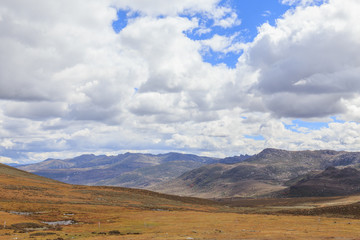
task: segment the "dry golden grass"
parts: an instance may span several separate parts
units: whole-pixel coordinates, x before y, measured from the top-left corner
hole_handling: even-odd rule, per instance
[[[315,201],[315,205],[306,205],[306,201],[291,201],[283,200],[285,206],[274,204],[274,200],[254,201],[247,207],[228,207],[205,200],[164,195],[142,190],[134,190],[121,188],[76,186],[51,181],[22,172],[12,173],[10,168],[5,173],[0,170],[0,239],[116,239],[274,239],[360,239],[360,219],[354,219],[326,217],[326,214],[321,216],[299,216],[279,214],[279,211],[290,208],[296,209],[300,206],[309,206],[313,208],[324,205],[332,207],[331,202],[354,203],[359,199],[355,196],[348,198],[330,198],[321,202]],[[67,221],[71,220],[73,224],[59,227],[52,227],[42,222]]]
[[[98,209],[91,206],[84,206],[76,211],[72,206],[62,206],[58,211],[64,208],[68,210],[74,210],[73,218],[78,220],[77,224],[62,227],[62,231],[51,231],[57,235],[51,236],[39,236],[35,239],[54,239],[58,238],[69,239],[359,239],[360,233],[360,221],[341,218],[333,218],[294,216],[284,216],[249,214],[198,212],[192,211],[150,211],[130,210],[125,208],[109,207]],[[1,213],[1,219],[7,218],[7,225],[22,222],[40,222],[41,216],[21,216]],[[8,236],[15,236],[19,239],[29,239],[31,232],[20,233],[14,232],[10,229],[1,229],[0,234],[0,239],[13,239]],[[57,216],[54,208],[53,217],[63,218],[59,211]],[[118,231],[121,235],[109,235],[113,231]],[[45,232],[41,230],[36,232]]]

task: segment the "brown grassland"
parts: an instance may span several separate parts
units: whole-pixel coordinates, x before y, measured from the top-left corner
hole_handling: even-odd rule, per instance
[[[113,187],[97,187],[70,185],[54,181],[1,165],[0,170],[0,239],[157,239],[313,239],[360,239],[360,196],[325,198],[281,199],[263,199],[259,200],[229,199],[218,201],[182,197],[160,194],[148,191]]]

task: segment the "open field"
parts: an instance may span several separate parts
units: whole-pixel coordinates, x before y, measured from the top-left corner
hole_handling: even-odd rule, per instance
[[[333,198],[247,200],[235,199],[216,202],[193,198],[185,198],[155,193],[148,191],[109,187],[94,187],[70,185],[54,181],[2,166],[0,170],[0,239],[157,239],[360,239],[360,217],[358,205],[359,197],[355,196],[339,198]]]
[[[2,229],[0,239],[14,239],[10,237],[21,239],[27,239],[31,237],[38,239],[140,239],[357,239],[360,234],[360,221],[351,219],[295,216],[282,216],[250,214],[220,213],[188,211],[178,211],[170,212],[130,210],[110,207],[102,207],[100,212],[90,206],[83,206],[77,210],[72,218],[77,219],[77,223],[57,229],[49,229],[43,230],[37,229],[33,232],[28,232],[24,229],[17,230],[11,229]],[[8,224],[35,222],[41,222],[43,216],[21,216],[2,213],[0,217],[8,219]],[[53,209],[52,214],[55,220],[64,218],[60,213]],[[62,206],[58,211],[62,209],[75,210],[72,206]]]

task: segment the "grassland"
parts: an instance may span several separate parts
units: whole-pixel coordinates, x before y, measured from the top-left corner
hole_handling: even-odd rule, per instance
[[[360,239],[360,217],[358,205],[360,197],[356,196],[337,198],[323,198],[267,200],[254,200],[230,199],[219,201],[212,201],[193,198],[184,198],[141,190],[109,187],[94,187],[70,185],[43,178],[0,165],[0,239],[154,239]],[[56,225],[56,222],[63,224],[68,225]]]

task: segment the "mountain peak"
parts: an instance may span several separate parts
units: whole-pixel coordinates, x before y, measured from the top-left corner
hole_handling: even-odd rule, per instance
[[[267,148],[265,149],[258,154],[258,155],[262,155],[263,157],[263,155],[276,154],[283,154],[285,153],[286,154],[290,152],[285,150],[273,148]]]

